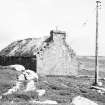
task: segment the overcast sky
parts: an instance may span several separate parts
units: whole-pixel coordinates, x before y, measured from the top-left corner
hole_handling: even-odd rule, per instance
[[[57,25],[58,30],[62,30],[67,32],[67,41],[72,47],[78,55],[94,55],[95,47],[95,13],[96,1],[94,0],[0,0],[0,50],[2,49],[9,44],[14,41],[31,37],[42,37],[48,35],[49,35],[50,30],[57,28],[56,27]],[[100,18],[99,19],[100,26],[99,29],[99,55],[104,55],[105,57],[105,4],[104,0],[103,0],[101,4],[101,9],[99,13]]]

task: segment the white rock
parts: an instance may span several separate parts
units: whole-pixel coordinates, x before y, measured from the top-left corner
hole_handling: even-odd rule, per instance
[[[24,81],[25,79],[25,78],[24,74],[21,74],[16,78],[20,81]]]
[[[101,90],[97,90],[98,93],[102,95],[103,95],[104,92],[105,94],[105,92]]]
[[[28,80],[37,79],[38,82],[38,74],[33,71],[28,69],[29,70],[25,70],[24,73],[26,77]]]
[[[34,79],[37,79],[38,82],[38,74],[31,70],[24,70],[26,71],[22,72],[23,73],[18,76],[18,80],[21,81],[28,80],[27,83],[25,91],[24,89],[25,92],[29,91],[33,91],[37,89],[36,88],[35,84]]]
[[[27,92],[28,91],[34,91],[36,89],[35,82],[32,80],[31,80],[27,83],[25,91]]]
[[[86,98],[79,96],[77,96],[73,98],[72,103],[74,105],[99,105],[93,101],[90,100]]]
[[[98,82],[98,86],[102,86],[103,85],[102,82]]]
[[[35,91],[37,92],[39,96],[42,96],[47,92],[43,89],[39,89]]]
[[[59,104],[55,101],[51,100],[39,101],[31,100],[33,101],[29,101],[32,103],[39,104]]]
[[[2,99],[2,96],[0,96],[0,99]]]
[[[10,65],[9,67],[13,68],[17,71],[21,71],[26,69],[25,68],[23,65],[16,64],[14,65]]]

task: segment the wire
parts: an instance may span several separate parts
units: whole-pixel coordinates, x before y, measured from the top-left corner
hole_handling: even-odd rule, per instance
[[[89,21],[92,14],[96,11],[96,6],[88,16],[87,18],[82,24],[83,27],[87,25]]]

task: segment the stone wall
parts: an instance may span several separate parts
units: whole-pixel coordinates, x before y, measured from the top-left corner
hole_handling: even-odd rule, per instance
[[[27,57],[19,56],[0,56],[0,65],[5,66],[17,64],[23,65],[26,69],[30,69],[36,72],[36,67],[37,69],[36,65],[37,66],[36,56]]]
[[[78,73],[78,62],[76,61],[76,57],[73,57],[72,59],[71,54],[69,51],[70,51],[66,45],[65,38],[66,37],[64,32],[64,34],[63,34],[59,32],[58,34],[56,33],[51,34],[53,35],[53,42],[52,40],[50,44],[49,42],[49,47],[48,45],[46,50],[43,50],[43,53],[41,57],[39,56],[37,56],[37,70],[39,74],[46,75],[77,75]]]

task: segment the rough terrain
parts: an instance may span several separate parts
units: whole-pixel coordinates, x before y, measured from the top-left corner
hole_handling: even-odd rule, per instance
[[[18,92],[14,94],[3,97],[2,101],[1,99],[0,101],[0,105],[36,105],[28,102],[31,100],[41,100],[41,101],[46,99],[50,99],[58,102],[59,104],[57,105],[70,105],[72,98],[78,95],[80,95],[88,98],[98,103],[100,104],[98,105],[105,105],[105,94],[102,95],[96,92],[96,90],[92,89],[90,89],[91,84],[94,82],[94,78],[90,78],[87,76],[78,77],[70,76],[40,76],[39,82],[36,84],[38,89],[44,89],[46,90],[46,94],[45,95],[41,97],[37,97],[37,96],[36,92],[27,92],[29,93]],[[14,85],[13,80],[16,80],[16,76],[15,78],[16,72],[7,68],[8,69],[3,69],[1,66],[0,73],[0,95],[5,92]],[[105,85],[105,81],[103,81],[104,86]]]

